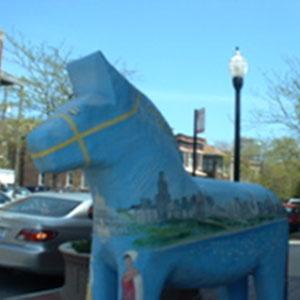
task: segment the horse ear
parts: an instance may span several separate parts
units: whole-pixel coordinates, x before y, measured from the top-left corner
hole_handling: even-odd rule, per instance
[[[95,95],[100,95],[103,100],[103,103],[107,103],[114,104],[116,103],[115,95],[111,79],[111,76],[109,71],[112,67],[108,62],[100,51],[99,51],[81,59],[73,61],[67,65],[67,69],[73,88],[74,96],[79,97],[93,94]]]

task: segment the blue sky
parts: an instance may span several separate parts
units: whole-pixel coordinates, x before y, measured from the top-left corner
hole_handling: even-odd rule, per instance
[[[264,101],[258,93],[263,94],[266,88],[263,73],[274,70],[285,71],[284,56],[300,56],[299,26],[300,14],[300,1],[258,0],[245,1],[237,0],[188,0],[184,1],[158,0],[149,1],[139,0],[116,1],[66,0],[55,1],[45,0],[30,0],[22,1],[12,0],[0,2],[0,28],[9,33],[20,31],[34,43],[46,42],[51,45],[58,45],[64,40],[67,47],[73,48],[73,57],[76,58],[100,49],[112,63],[120,58],[131,69],[135,69],[138,73],[132,80],[134,84],[147,94],[163,113],[176,133],[192,134],[193,120],[193,109],[206,107],[206,131],[202,136],[207,138],[210,143],[221,141],[233,142],[234,93],[228,69],[229,58],[234,54],[234,46],[239,46],[243,55],[248,59],[249,68],[242,94],[242,135],[263,138],[278,134],[278,130],[257,126],[250,122],[251,112],[258,107],[264,107]],[[8,72],[15,72],[6,60],[4,52],[4,67]]]

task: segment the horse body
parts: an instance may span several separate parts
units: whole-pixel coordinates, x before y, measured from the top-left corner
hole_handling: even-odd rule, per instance
[[[158,300],[162,289],[166,285],[178,287],[203,287],[224,286],[220,291],[222,299],[246,299],[247,290],[246,277],[251,273],[257,277],[256,291],[259,299],[269,300],[284,299],[284,279],[287,245],[287,223],[283,216],[282,207],[275,195],[260,186],[205,179],[194,179],[185,172],[171,129],[151,102],[116,71],[99,52],[69,65],[69,72],[74,89],[75,99],[61,108],[48,120],[29,135],[28,144],[36,165],[41,172],[49,171],[60,172],[80,167],[84,169],[94,200],[94,226],[91,283],[93,290],[93,299]]]

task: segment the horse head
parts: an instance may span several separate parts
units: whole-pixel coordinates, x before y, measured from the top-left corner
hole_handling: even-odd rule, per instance
[[[60,172],[81,167],[85,168],[92,165],[109,165],[119,160],[128,148],[128,143],[134,142],[134,135],[142,134],[138,121],[137,114],[140,109],[141,102],[145,97],[134,87],[112,66],[108,62],[99,51],[82,59],[70,63],[67,67],[68,72],[73,88],[73,100],[61,107],[47,120],[31,132],[28,137],[28,146],[37,167],[42,172]]]

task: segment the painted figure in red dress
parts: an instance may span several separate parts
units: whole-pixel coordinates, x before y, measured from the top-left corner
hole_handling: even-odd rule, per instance
[[[143,300],[143,289],[142,278],[139,272],[134,266],[134,261],[136,260],[137,256],[138,255],[136,251],[132,250],[125,252],[124,257],[124,261],[127,269],[122,278],[122,289],[123,293],[122,300]]]

